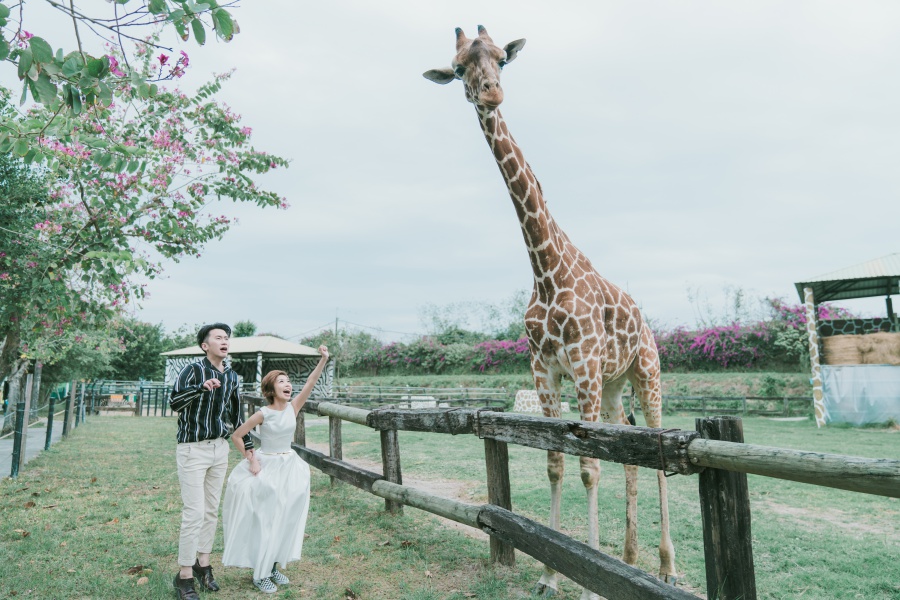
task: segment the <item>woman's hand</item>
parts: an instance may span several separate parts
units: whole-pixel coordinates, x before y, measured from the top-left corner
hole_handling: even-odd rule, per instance
[[[327,361],[329,357],[329,353],[326,345],[320,345],[318,349],[321,355],[321,359],[322,363]]]
[[[249,469],[252,475],[256,476],[261,470],[261,466],[258,460],[255,456],[251,456],[248,460],[249,464]]]

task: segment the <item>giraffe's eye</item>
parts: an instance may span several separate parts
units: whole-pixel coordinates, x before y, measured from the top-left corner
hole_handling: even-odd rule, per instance
[[[457,65],[454,69],[454,74],[455,72],[456,77],[461,78],[464,76],[465,72],[465,67],[461,65]]]
[[[504,60],[500,60],[498,63],[499,68],[502,70],[506,63],[506,61]]]

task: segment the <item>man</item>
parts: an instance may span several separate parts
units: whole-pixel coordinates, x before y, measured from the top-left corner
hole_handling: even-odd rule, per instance
[[[176,456],[183,506],[178,557],[180,570],[173,583],[181,600],[200,600],[194,585],[195,576],[205,590],[218,591],[219,587],[213,577],[210,556],[217,525],[219,502],[226,474],[229,446],[226,438],[243,423],[238,375],[226,365],[231,328],[223,322],[202,326],[197,335],[197,343],[207,356],[201,360],[187,365],[181,370],[171,392],[170,403],[172,410],[179,413]],[[242,440],[252,456],[253,444],[248,433]]]

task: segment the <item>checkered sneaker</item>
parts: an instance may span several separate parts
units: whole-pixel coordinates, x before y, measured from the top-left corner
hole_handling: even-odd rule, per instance
[[[270,577],[257,580],[253,580],[253,585],[261,591],[261,592],[270,594],[277,592],[277,588]]]
[[[277,570],[277,567],[274,567],[270,576],[271,581],[279,585],[286,585],[290,583],[290,580],[282,573]]]

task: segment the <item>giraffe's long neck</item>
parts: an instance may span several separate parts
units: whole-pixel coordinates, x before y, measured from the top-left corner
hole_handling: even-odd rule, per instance
[[[506,184],[520,223],[536,283],[551,283],[548,276],[557,271],[567,240],[565,233],[556,224],[545,203],[539,183],[511,134],[499,110],[489,110],[476,106],[482,129]]]

